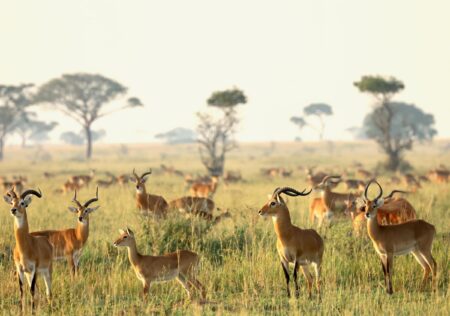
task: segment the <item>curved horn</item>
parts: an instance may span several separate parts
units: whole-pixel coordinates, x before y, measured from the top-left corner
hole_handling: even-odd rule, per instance
[[[273,196],[277,195],[279,192],[278,191],[282,188],[278,187],[274,190],[273,195]]]
[[[290,196],[305,196],[309,195],[312,191],[312,189],[310,189],[307,193],[305,188],[302,192],[296,190],[296,189],[289,187],[284,187],[280,189],[279,188],[278,194],[283,193]]]
[[[139,179],[139,177],[135,171],[135,168],[133,168],[133,174],[138,181]]]
[[[22,199],[23,199],[28,195],[34,195],[38,197],[39,198],[43,197],[42,196],[42,193],[40,189],[39,190],[38,188],[39,192],[35,190],[30,189],[25,191],[20,195],[21,200]]]
[[[364,192],[364,196],[366,200],[370,200],[367,195],[368,194],[368,190],[371,184],[374,183],[378,186],[380,191],[378,196],[372,201],[374,201],[378,200],[382,195],[383,194],[383,190],[381,186],[375,179],[371,179],[367,184]]]
[[[84,203],[84,207],[88,207],[91,203],[98,201],[98,187],[97,185],[96,192],[96,197],[91,199]]]
[[[373,200],[376,201],[380,198],[381,198],[383,194],[383,190],[380,184],[375,180],[374,183],[378,186],[380,191],[378,196]]]
[[[395,193],[401,193],[408,194],[411,192],[399,190],[393,190],[390,194],[384,197],[384,199],[392,198]]]
[[[149,171],[142,174],[141,177],[142,178],[146,176],[151,174],[152,173],[152,169],[149,170]]]
[[[322,179],[321,183],[326,183],[328,180],[336,178],[334,179],[341,179],[341,176],[333,175],[328,175],[326,176]]]
[[[77,200],[77,192],[75,189],[73,200],[72,198],[72,202],[73,202],[80,208],[82,207],[81,203]]]

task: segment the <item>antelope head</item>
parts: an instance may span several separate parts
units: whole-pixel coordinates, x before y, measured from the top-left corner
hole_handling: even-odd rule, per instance
[[[377,181],[372,179],[366,186],[364,193],[365,211],[365,217],[368,219],[376,219],[377,212],[379,207],[381,207],[384,203],[384,198],[382,198],[383,192],[383,190],[381,186]],[[375,199],[371,200],[368,197],[368,190],[369,188],[372,183],[374,183],[378,186],[379,190],[379,194],[378,195]]]
[[[289,196],[306,196],[311,193],[312,190],[306,192],[306,189],[301,192],[289,187],[283,187],[281,188],[276,188],[266,204],[263,206],[259,212],[259,216],[260,215],[264,217],[271,216],[276,218],[280,212],[285,212],[287,209],[286,203],[280,195],[283,193]]]
[[[72,201],[76,206],[77,207],[69,206],[68,208],[70,212],[77,214],[79,222],[85,224],[86,224],[89,218],[89,214],[95,211],[99,208],[99,206],[93,207],[89,207],[90,205],[91,204],[98,201],[98,188],[97,186],[96,193],[96,197],[90,199],[83,204],[80,203],[77,199],[77,194],[76,189]]]
[[[135,169],[133,169],[133,174],[134,178],[133,181],[134,181],[136,185],[136,189],[137,193],[144,193],[145,191],[145,183],[148,177],[152,172],[151,168],[148,172],[143,173],[140,177],[135,171]]]
[[[18,221],[20,227],[26,215],[26,209],[30,204],[32,200],[31,194],[41,198],[42,194],[38,188],[39,192],[34,190],[25,190],[19,197],[15,191],[15,188],[13,188],[8,191],[4,197],[5,202],[11,205],[11,210],[10,208],[11,215],[15,217]]]
[[[131,245],[132,241],[134,238],[134,234],[132,230],[129,228],[124,229],[126,230],[120,229],[119,230],[120,235],[119,238],[112,244],[116,247],[128,247]]]
[[[338,184],[339,184],[341,180],[341,176],[333,175],[334,176],[328,175],[330,176],[325,176],[322,180],[318,185],[316,185],[315,189],[318,190],[322,191],[326,189],[327,188],[333,188]]]

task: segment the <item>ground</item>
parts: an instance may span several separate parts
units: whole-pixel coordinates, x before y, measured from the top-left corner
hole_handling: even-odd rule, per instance
[[[393,314],[450,315],[449,283],[450,201],[450,185],[425,184],[423,188],[407,197],[415,207],[419,217],[435,225],[437,230],[433,253],[438,265],[439,277],[436,291],[419,289],[422,273],[421,267],[411,255],[395,259],[393,284],[395,293],[391,297],[385,293],[381,265],[371,243],[366,236],[357,239],[352,236],[350,220],[342,216],[330,227],[319,231],[325,241],[322,278],[323,290],[322,299],[307,297],[304,279],[300,275],[301,293],[300,299],[286,298],[284,276],[276,252],[276,237],[271,220],[258,217],[258,210],[267,201],[267,197],[277,186],[292,186],[298,189],[308,188],[303,168],[312,165],[340,174],[345,170],[354,171],[353,162],[359,161],[368,169],[372,169],[383,156],[371,142],[355,143],[317,144],[299,143],[243,144],[228,157],[226,169],[241,171],[246,182],[227,186],[219,185],[215,200],[222,211],[228,209],[233,216],[213,227],[200,220],[189,220],[177,214],[159,222],[143,218],[135,208],[134,186],[101,188],[99,194],[100,209],[91,215],[90,236],[80,261],[80,275],[72,282],[66,262],[55,262],[53,277],[53,300],[51,305],[45,302],[43,280],[38,278],[38,291],[41,297],[37,310],[38,314],[90,315],[117,314],[137,315],[154,312],[180,314],[266,314],[289,315],[320,314]],[[28,211],[31,230],[70,228],[76,226],[76,217],[66,209],[71,203],[72,196],[53,192],[72,174],[88,172],[89,168],[97,169],[98,178],[105,178],[103,172],[130,173],[134,167],[141,173],[153,167],[154,172],[147,181],[147,192],[162,195],[168,200],[187,194],[182,178],[157,172],[161,163],[172,165],[185,172],[203,172],[195,146],[130,145],[125,151],[123,146],[104,146],[95,147],[94,159],[88,163],[82,160],[83,147],[52,147],[39,152],[35,149],[7,148],[5,161],[0,163],[0,175],[22,174],[28,177],[31,188],[41,188],[43,199],[34,198]],[[127,226],[134,230],[140,253],[159,254],[177,249],[191,249],[202,256],[199,279],[208,289],[208,303],[189,301],[182,287],[176,281],[151,285],[149,299],[144,303],[141,296],[142,286],[131,269],[125,250],[113,248],[112,243],[119,235],[118,229]],[[0,209],[0,221],[3,227],[0,239],[0,314],[19,314],[18,285],[15,277],[11,253],[14,246],[13,221],[7,204],[2,202]],[[428,169],[450,161],[450,152],[444,150],[446,142],[442,142],[420,146],[406,156],[415,168],[414,172],[422,174]],[[308,222],[308,205],[311,197],[288,198],[288,203],[294,224],[304,228],[313,226]],[[267,179],[259,174],[260,168],[273,166],[295,170],[291,178]],[[91,198],[95,193],[95,185],[81,190],[78,195],[80,200]],[[388,175],[379,175],[378,179],[387,191],[394,188],[387,183]],[[58,175],[47,181],[42,174],[47,171]]]

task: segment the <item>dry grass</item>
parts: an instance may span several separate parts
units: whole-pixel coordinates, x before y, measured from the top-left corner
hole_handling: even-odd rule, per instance
[[[385,294],[380,263],[370,242],[366,237],[357,239],[350,235],[351,225],[348,219],[342,218],[331,227],[320,232],[324,237],[326,246],[323,271],[323,296],[320,302],[316,297],[309,301],[304,289],[299,300],[285,298],[285,282],[275,249],[275,236],[271,222],[258,217],[256,213],[276,186],[289,185],[302,189],[306,186],[303,172],[297,168],[314,165],[330,169],[337,173],[350,166],[355,159],[364,163],[371,169],[381,157],[375,147],[369,143],[342,143],[331,146],[286,143],[273,145],[246,144],[230,156],[227,167],[240,170],[247,182],[219,188],[216,198],[217,205],[232,212],[232,218],[212,227],[199,220],[188,220],[176,214],[161,222],[143,219],[135,209],[133,186],[100,189],[100,209],[91,216],[91,232],[81,260],[81,276],[72,282],[65,262],[56,262],[53,278],[54,299],[51,306],[43,299],[44,284],[38,278],[38,292],[42,295],[37,314],[91,315],[116,314],[138,315],[155,312],[166,314],[282,314],[286,315],[315,314],[413,314],[450,315],[449,285],[450,199],[448,185],[425,185],[423,189],[409,198],[418,211],[418,216],[434,224],[438,232],[433,251],[439,270],[438,286],[436,292],[418,290],[423,271],[411,255],[396,259],[394,270],[394,295],[389,296]],[[46,162],[30,163],[35,154],[34,149],[23,150],[14,148],[8,151],[6,161],[0,164],[0,175],[24,174],[29,177],[32,187],[40,187],[45,195],[42,199],[34,199],[28,211],[31,230],[54,228],[67,228],[76,225],[75,217],[67,210],[71,197],[51,193],[73,172],[86,172],[89,168],[116,173],[131,172],[133,167],[143,171],[150,167],[157,169],[161,163],[192,172],[203,172],[194,146],[167,147],[138,145],[129,147],[129,155],[120,154],[117,146],[96,147],[95,160],[88,163],[82,161],[82,149],[64,148],[50,148]],[[147,303],[143,303],[141,297],[142,286],[130,268],[125,250],[112,247],[111,243],[118,235],[117,230],[127,225],[135,230],[140,252],[157,254],[181,248],[188,248],[201,254],[203,259],[199,278],[208,288],[208,304],[187,302],[183,289],[175,282],[153,284]],[[18,288],[14,273],[11,250],[14,244],[13,220],[9,214],[9,207],[3,202],[0,220],[4,228],[0,237],[0,310],[2,314],[18,314]],[[148,191],[161,194],[169,200],[185,194],[183,180],[175,176],[165,176],[156,172],[148,181]],[[420,173],[442,162],[449,161],[450,155],[441,151],[442,142],[431,146],[418,147],[410,160]],[[307,211],[309,198],[289,198],[289,203],[294,223],[302,227],[310,227]],[[258,175],[260,167],[283,166],[295,170],[293,178],[269,180]],[[96,191],[93,187],[80,191],[79,199],[88,198]],[[55,172],[59,175],[48,183],[42,175],[44,171]],[[381,183],[386,183],[386,177],[380,176]],[[305,283],[301,278],[301,285],[303,290]]]

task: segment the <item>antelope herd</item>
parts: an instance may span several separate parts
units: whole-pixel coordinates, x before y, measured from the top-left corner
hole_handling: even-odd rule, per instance
[[[293,264],[293,279],[295,287],[295,297],[299,296],[300,290],[297,282],[298,270],[302,271],[307,283],[309,296],[315,283],[319,297],[321,269],[325,245],[324,240],[316,230],[299,228],[293,224],[287,204],[281,195],[305,197],[316,191],[318,195],[310,199],[309,216],[311,224],[321,229],[324,222],[331,225],[335,217],[348,215],[351,219],[355,236],[361,237],[364,226],[377,254],[381,260],[387,293],[392,294],[393,261],[395,256],[411,253],[424,270],[422,288],[431,274],[433,285],[436,281],[437,265],[432,255],[432,246],[436,231],[433,225],[419,219],[413,206],[403,195],[412,194],[421,188],[420,182],[448,183],[450,172],[443,166],[429,171],[426,175],[405,174],[400,178],[389,180],[391,184],[403,183],[409,191],[395,190],[383,198],[383,189],[375,179],[376,175],[359,166],[355,173],[360,179],[348,178],[345,171],[342,176],[322,171],[314,172],[315,167],[304,168],[307,183],[311,185],[311,189],[300,191],[290,187],[277,187],[259,212],[259,216],[272,218],[277,240],[277,250],[286,281],[287,296],[290,296],[290,264]],[[232,217],[228,211],[219,216],[214,216],[214,211],[220,211],[213,199],[221,181],[227,184],[243,181],[240,171],[226,172],[222,180],[217,176],[193,177],[174,168],[161,165],[163,174],[184,177],[186,188],[190,194],[168,201],[163,196],[148,193],[146,183],[152,173],[151,169],[139,175],[134,168],[131,175],[125,174],[117,176],[107,172],[108,180],[97,179],[96,195],[82,204],[77,198],[77,191],[83,188],[89,188],[97,173],[92,169],[89,174],[71,175],[57,192],[74,192],[69,211],[76,215],[77,223],[75,228],[29,232],[27,212],[33,197],[42,198],[41,190],[24,190],[28,178],[17,175],[10,180],[1,176],[0,183],[6,191],[4,199],[11,207],[10,211],[14,219],[14,234],[16,242],[13,255],[19,286],[21,303],[24,295],[23,286],[25,277],[30,288],[33,309],[35,305],[36,278],[38,273],[44,277],[47,297],[51,299],[53,260],[66,259],[73,278],[77,275],[81,255],[89,235],[89,216],[100,207],[92,204],[99,202],[98,187],[106,188],[114,184],[125,185],[132,181],[135,185],[135,199],[137,208],[146,216],[154,216],[155,220],[163,220],[172,211],[177,211],[189,216],[196,216],[216,224],[223,218]],[[153,282],[177,279],[191,298],[194,288],[204,300],[206,296],[206,289],[197,279],[200,256],[188,250],[181,250],[160,256],[141,255],[137,249],[135,235],[129,227],[120,231],[120,236],[113,244],[117,247],[126,247],[132,268],[143,285],[144,298]],[[292,177],[292,171],[284,168],[274,167],[261,170],[261,176],[278,177]],[[380,192],[372,201],[368,196],[369,187],[377,185]],[[347,193],[336,192],[336,188],[343,183]],[[55,177],[55,173],[46,172],[43,176],[47,179]]]

